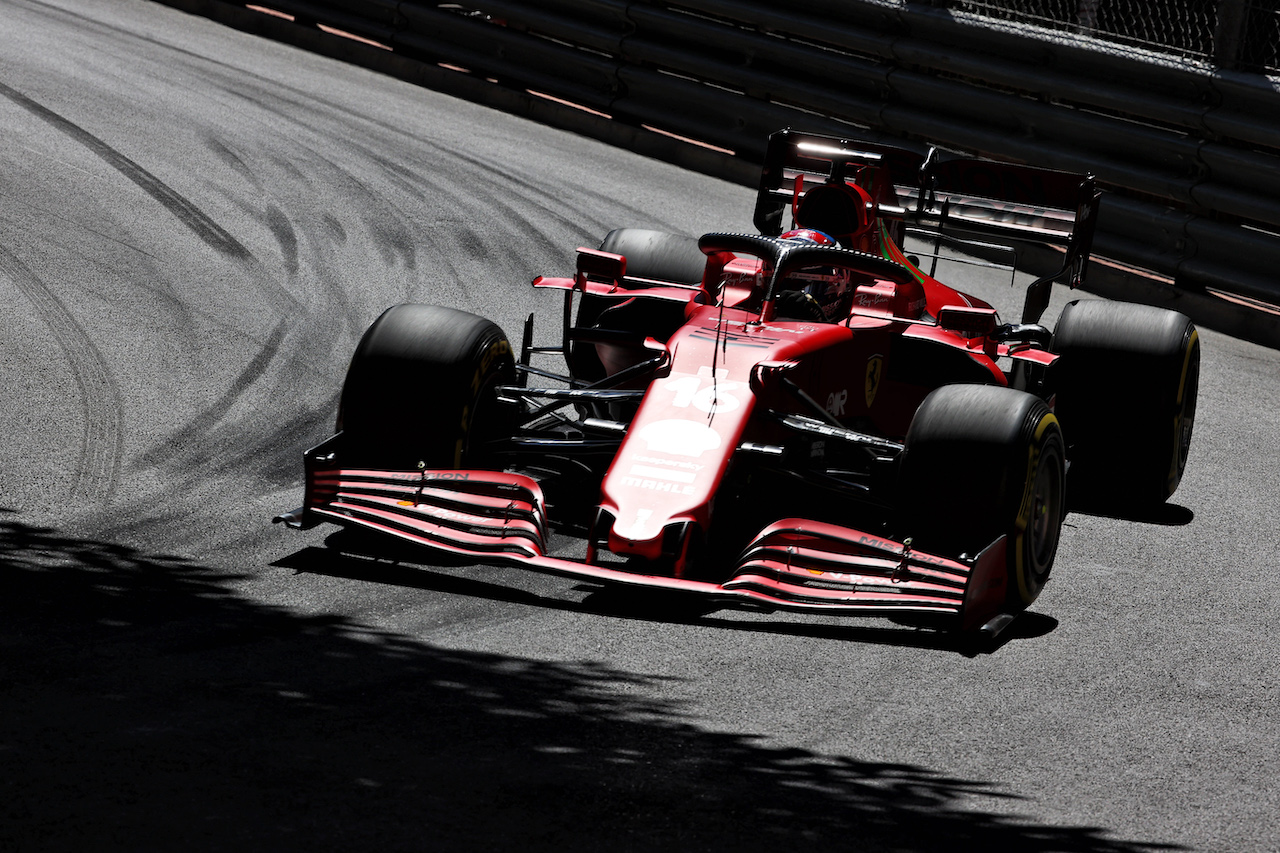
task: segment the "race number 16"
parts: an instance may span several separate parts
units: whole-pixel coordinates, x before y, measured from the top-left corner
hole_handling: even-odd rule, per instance
[[[746,383],[701,376],[688,375],[665,382],[663,388],[675,395],[671,405],[677,408],[686,408],[691,406],[706,413],[728,412],[737,409],[742,403],[735,393],[746,387]]]

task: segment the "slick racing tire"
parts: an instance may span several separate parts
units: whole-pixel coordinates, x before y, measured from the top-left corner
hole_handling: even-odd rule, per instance
[[[456,468],[484,463],[484,441],[506,434],[505,408],[496,403],[495,386],[514,379],[512,349],[500,327],[485,318],[447,307],[419,304],[401,304],[388,309],[365,332],[352,358],[342,392],[338,428],[343,434],[348,455],[353,465],[398,468]]]
[[[1052,350],[1061,356],[1055,368],[1057,397],[1055,409],[1061,421],[1071,463],[1069,476],[1072,501],[1078,505],[1113,505],[1147,507],[1161,504],[1175,492],[1182,478],[1189,453],[1198,395],[1200,356],[1198,333],[1191,320],[1181,313],[1153,307],[1100,300],[1074,301],[1065,307],[1054,332]]]
[[[916,547],[945,555],[975,555],[1002,535],[1007,536],[1008,602],[1017,611],[1033,603],[1049,576],[1057,550],[1065,508],[1065,448],[1057,419],[1044,402],[1024,392],[998,386],[948,385],[931,392],[918,409],[908,430],[900,475],[900,505],[904,508],[905,534],[911,536]]]
[[[600,250],[625,256],[627,276],[697,285],[701,283],[707,258],[699,248],[696,239],[681,235],[639,228],[619,228],[609,232],[599,246]],[[641,316],[645,311],[662,310],[662,306],[636,310],[621,304],[619,299],[588,295],[579,296],[576,324],[579,328],[602,327],[631,329],[642,327],[655,337],[663,338],[673,332],[683,320],[683,314],[666,317]],[[594,345],[574,343],[571,347],[569,363],[574,377],[590,383],[604,378],[606,371],[596,353]],[[609,309],[618,309],[607,317],[602,316]]]
[[[627,275],[656,279],[694,285],[701,283],[706,263],[706,256],[699,248],[696,238],[646,229],[622,228],[610,231],[599,245],[599,250],[625,256],[627,260]]]

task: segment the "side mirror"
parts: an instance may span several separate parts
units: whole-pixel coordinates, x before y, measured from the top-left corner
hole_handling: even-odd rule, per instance
[[[585,248],[578,248],[575,285],[580,291],[588,280],[610,282],[616,287],[621,285],[626,269],[626,258],[621,255]]]
[[[938,311],[938,326],[969,338],[990,336],[997,328],[997,317],[995,309],[957,306],[945,306]]]

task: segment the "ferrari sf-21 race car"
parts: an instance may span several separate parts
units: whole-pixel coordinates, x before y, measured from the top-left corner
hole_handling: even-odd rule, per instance
[[[336,435],[305,453],[305,504],[275,519],[303,529],[330,521],[486,564],[503,563],[594,582],[704,595],[716,606],[879,616],[994,636],[1035,599],[1051,573],[1068,501],[1159,504],[1177,489],[1187,458],[1198,390],[1199,344],[1194,324],[1177,312],[1094,299],[1068,303],[1052,331],[1039,323],[1055,279],[1075,288],[1085,273],[1100,195],[1090,177],[1013,164],[929,154],[786,130],[771,137],[754,213],[759,234],[709,233],[697,239],[640,229],[615,229],[597,249],[580,248],[573,277],[538,277],[533,286],[564,292],[558,346],[536,346],[531,314],[517,354],[499,326],[450,307],[404,304],[387,309],[363,335],[345,377]],[[1021,323],[1002,323],[992,306],[935,280],[938,257],[953,249],[978,259],[1023,241],[1060,247],[1061,268],[1029,285]],[[925,247],[908,258],[902,247],[908,237]]]

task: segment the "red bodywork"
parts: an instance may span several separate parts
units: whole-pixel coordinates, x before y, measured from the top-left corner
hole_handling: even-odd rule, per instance
[[[547,503],[539,480],[517,472],[489,470],[380,471],[345,469],[325,444],[308,454],[306,506],[283,519],[301,527],[321,520],[364,527],[448,553],[596,581],[688,592],[771,608],[826,612],[947,614],[962,629],[975,630],[999,618],[1008,598],[1004,536],[974,555],[932,555],[866,530],[822,520],[784,517],[762,527],[714,581],[690,572],[691,548],[712,525],[730,468],[742,452],[781,453],[788,432],[778,413],[800,419],[813,436],[825,429],[842,441],[865,433],[879,438],[886,455],[900,448],[913,414],[927,392],[949,380],[929,374],[935,364],[975,382],[1008,383],[997,357],[1044,368],[1056,358],[1043,346],[992,337],[998,320],[990,306],[938,282],[907,259],[893,237],[905,194],[890,183],[885,170],[872,174],[863,166],[863,183],[882,211],[856,252],[842,251],[837,261],[853,270],[855,286],[846,313],[835,323],[788,319],[778,315],[771,273],[789,257],[766,237],[709,234],[702,242],[708,265],[701,287],[627,278],[623,257],[581,248],[574,278],[539,278],[534,285],[584,297],[662,302],[684,313],[683,324],[663,340],[595,344],[601,362],[611,375],[652,358],[656,369],[631,385],[645,391],[600,482],[596,517],[583,554],[551,553]],[[767,169],[757,219],[769,226],[770,197],[799,198],[814,176],[779,164],[771,186]],[[763,258],[749,254],[756,245],[779,255]],[[906,201],[924,209],[922,189]]]

